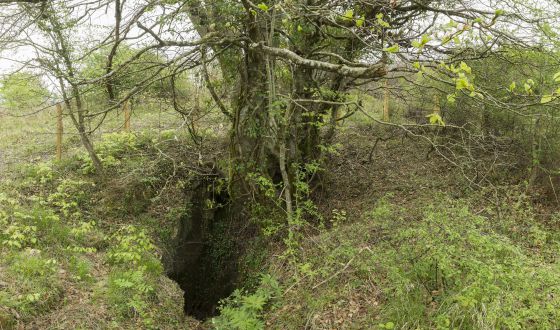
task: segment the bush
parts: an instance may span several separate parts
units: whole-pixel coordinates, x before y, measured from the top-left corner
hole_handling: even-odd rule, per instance
[[[155,303],[157,282],[163,271],[162,263],[154,257],[155,247],[145,231],[130,225],[122,228],[112,236],[112,246],[107,255],[109,263],[113,265],[109,277],[107,289],[107,299],[117,310],[122,317],[129,317],[140,316],[144,325],[149,327],[153,325],[154,315],[150,314],[151,304]]]
[[[317,328],[416,329],[553,329],[560,323],[560,276],[556,259],[545,258],[524,241],[515,241],[503,232],[494,219],[471,213],[465,201],[457,201],[438,195],[436,205],[403,208],[381,199],[373,210],[364,213],[362,220],[336,227],[302,243],[300,250],[302,263],[295,265],[277,264],[274,272],[290,290],[282,295],[279,308],[271,310],[267,317],[273,328],[302,328],[310,322]],[[556,242],[544,238],[542,229],[535,226],[529,227],[530,236],[527,240],[543,249]]]
[[[381,285],[386,303],[383,314],[386,322],[392,322],[399,328],[478,329],[525,329],[529,328],[548,329],[554,328],[560,321],[560,289],[557,285],[560,281],[560,276],[553,266],[528,256],[508,238],[493,231],[486,218],[472,214],[463,204],[445,201],[449,205],[429,206],[420,221],[413,223],[387,218],[381,221],[381,228],[389,237],[377,246],[373,254],[374,261],[385,265],[384,281]]]
[[[54,207],[58,208],[63,215],[69,219],[78,220],[82,218],[82,211],[88,200],[88,189],[92,188],[95,185],[93,183],[81,180],[76,180],[67,178],[69,179],[63,179],[57,187],[55,192],[48,196],[48,200]]]
[[[268,303],[275,297],[280,296],[280,289],[277,281],[269,275],[262,276],[260,285],[254,293],[245,293],[240,290],[235,290],[231,296],[222,301],[220,309],[220,316],[212,319],[212,323],[216,329],[249,330],[265,329],[265,325],[262,319],[263,313]]]
[[[22,249],[28,247],[33,247],[39,244],[47,244],[51,247],[68,243],[69,235],[69,229],[61,223],[60,218],[50,209],[38,203],[33,203],[26,205],[21,204],[14,200],[8,199],[0,200],[0,225],[3,229],[0,232],[0,241],[2,246],[14,249]]]
[[[131,154],[132,152],[137,151],[140,146],[137,136],[131,133],[123,132],[119,133],[103,134],[102,140],[97,145],[95,149],[97,155],[105,167],[116,167],[120,165],[123,158]],[[80,157],[83,164],[81,169],[84,174],[89,174],[95,171],[91,158],[85,154]]]

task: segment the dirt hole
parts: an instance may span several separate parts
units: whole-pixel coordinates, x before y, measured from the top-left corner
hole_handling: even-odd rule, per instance
[[[184,293],[184,313],[199,320],[205,320],[217,315],[220,300],[229,296],[234,290],[237,277],[237,264],[234,239],[230,233],[232,219],[230,215],[227,196],[213,194],[211,184],[203,183],[193,190],[190,198],[189,213],[183,216],[175,244],[175,249],[168,276],[179,284]]]

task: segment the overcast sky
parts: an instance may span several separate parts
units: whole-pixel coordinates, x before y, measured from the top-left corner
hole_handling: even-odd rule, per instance
[[[114,25],[113,11],[111,9],[107,10],[96,10],[88,21],[89,24],[81,24],[76,34],[80,36],[83,40],[95,38],[102,38],[106,36],[105,30],[111,29]],[[32,48],[28,47],[20,47],[15,50],[4,50],[0,49],[0,75],[13,71],[21,67],[21,62],[35,58],[35,54]],[[40,35],[29,30],[31,39],[32,38],[40,39]],[[2,11],[3,7],[0,7],[0,11]]]

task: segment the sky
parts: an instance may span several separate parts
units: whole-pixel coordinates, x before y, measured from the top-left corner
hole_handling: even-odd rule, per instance
[[[114,26],[114,21],[112,9],[106,10],[96,10],[89,20],[88,19],[89,24],[82,25],[75,33],[73,36],[82,36],[78,40],[83,38],[83,41],[93,39],[101,38],[105,37],[105,33],[101,34],[102,30],[108,30]],[[21,67],[19,62],[29,60],[36,57],[35,53],[31,47],[20,47],[14,50],[2,50],[0,47],[0,75],[8,73]],[[39,34],[28,29],[29,37],[35,41],[40,41],[41,38]],[[7,9],[0,7],[0,12]]]
[[[91,16],[85,19],[80,22],[80,27],[72,34],[71,38],[76,44],[75,46],[85,49],[97,44],[102,40],[106,38],[108,34],[114,27],[114,8],[110,5],[100,8],[96,8]],[[0,75],[13,71],[21,66],[18,62],[35,58],[36,56],[32,48],[28,47],[21,47],[15,50],[2,51],[0,43]],[[133,14],[135,9],[145,5],[145,0],[128,0],[124,11],[122,15],[124,23]],[[163,14],[163,10],[158,7],[142,15],[144,23],[149,27],[153,24],[145,22],[154,22],[157,18]],[[152,37],[145,37],[139,40],[137,39],[127,42],[130,44],[140,44],[153,41]],[[143,31],[133,25],[128,37],[135,37]],[[29,31],[29,37],[40,41],[40,34]],[[0,23],[2,20],[2,13],[7,11],[6,7],[0,6]],[[66,0],[67,4],[79,3],[84,0]],[[82,15],[84,7],[78,10]],[[97,2],[88,2],[96,6]],[[188,31],[190,27],[183,30]],[[170,10],[171,6],[165,9]],[[114,2],[110,1],[111,5]]]

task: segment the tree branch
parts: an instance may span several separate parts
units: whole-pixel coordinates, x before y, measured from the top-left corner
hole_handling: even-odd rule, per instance
[[[346,64],[337,64],[309,59],[304,58],[293,52],[287,49],[278,48],[266,46],[262,43],[253,43],[249,46],[254,49],[260,49],[270,55],[288,60],[292,63],[314,69],[336,73],[345,76],[356,78],[373,78],[385,76],[386,74],[385,64],[380,62],[376,63],[376,64],[364,66],[363,64],[356,64],[356,66],[350,66]]]
[[[19,3],[27,3],[32,4],[45,3],[48,1],[46,0],[0,0],[0,4],[4,4]]]

